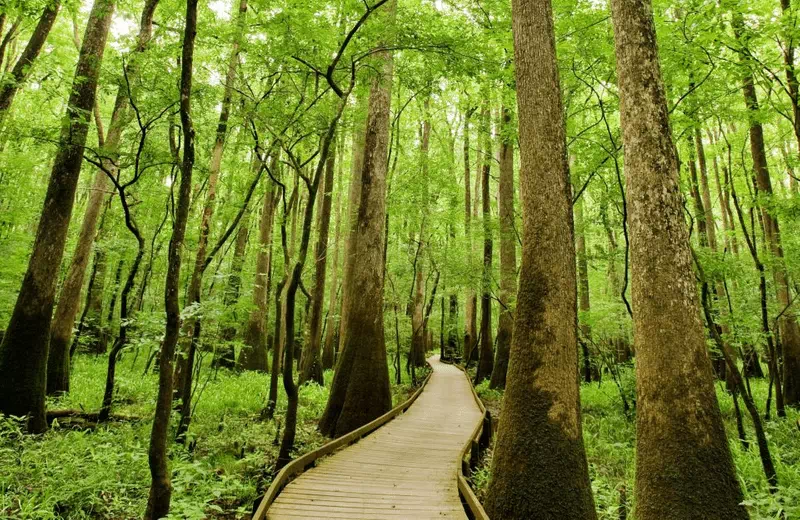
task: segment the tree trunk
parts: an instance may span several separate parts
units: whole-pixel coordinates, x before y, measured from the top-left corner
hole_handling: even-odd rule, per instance
[[[341,229],[342,212],[341,191],[341,170],[337,175],[337,200],[335,231],[333,246],[333,262],[331,270],[331,275],[327,321],[325,328],[327,332],[324,343],[321,363],[323,371],[334,368],[335,354],[335,342],[337,341],[338,329],[336,319],[337,286],[339,265]],[[343,146],[340,146],[340,150],[343,150]]]
[[[638,520],[651,520],[717,518],[748,519],[747,510],[740,505],[743,498],[735,472],[713,384],[713,378],[699,306],[678,182],[678,172],[658,54],[652,8],[649,0],[611,0],[619,83],[621,128],[625,149],[627,190],[630,212],[632,294],[636,353],[637,405],[636,506]]]
[[[169,247],[167,274],[165,282],[165,297],[166,323],[164,340],[161,349],[159,367],[159,386],[149,448],[149,464],[151,476],[151,484],[145,516],[145,520],[155,520],[168,515],[171,498],[171,476],[168,465],[167,446],[170,415],[172,410],[173,360],[180,330],[179,288],[180,284],[181,256],[189,210],[192,185],[192,176],[195,157],[195,134],[191,113],[191,104],[193,61],[197,22],[197,0],[187,0],[181,62],[180,91],[180,114],[183,133],[183,158],[181,166],[181,179],[173,226],[173,232]]]
[[[69,391],[70,365],[69,346],[73,327],[80,303],[80,296],[101,209],[107,194],[109,183],[105,172],[97,170],[88,200],[74,253],[68,269],[67,276],[61,290],[53,319],[48,362],[48,394],[55,394]],[[126,66],[127,81],[123,81],[118,89],[107,136],[100,145],[106,157],[117,157],[123,129],[127,119],[128,97],[128,86],[136,69],[128,62]],[[159,0],[147,0],[142,13],[136,51],[140,53],[144,51],[152,36],[152,18]],[[114,161],[106,160],[103,165],[113,173],[116,169]]]
[[[340,357],[333,380],[327,405],[319,423],[321,434],[334,437],[356,429],[390,410],[392,404],[383,324],[384,282],[383,270],[387,159],[393,68],[392,51],[382,51],[375,54],[375,65],[378,71],[370,90],[360,198],[356,223],[351,239],[351,253],[354,267],[347,300],[343,315],[347,316]],[[380,16],[385,26],[390,27],[395,23],[396,0],[389,0]]]
[[[582,336],[579,340],[582,350],[583,357],[582,374],[584,382],[590,383],[595,379],[591,356],[587,342],[591,342],[592,331],[587,319],[590,311],[590,299],[588,273],[588,265],[584,217],[583,212],[583,198],[579,198],[573,206],[575,222],[578,283],[579,303],[579,310],[582,317],[580,328],[580,332]]]
[[[249,233],[249,222],[250,214],[248,210],[241,220],[237,233],[234,249],[234,253],[228,278],[228,283],[224,295],[223,301],[224,307],[228,309],[236,305],[240,295],[241,279]],[[222,329],[221,336],[222,342],[215,361],[216,366],[231,369],[235,368],[236,362],[235,349],[232,343],[236,336],[238,320],[235,311],[228,324]]]
[[[315,258],[314,289],[312,295],[311,313],[309,320],[308,338],[302,353],[299,382],[300,386],[311,379],[320,385],[324,385],[321,357],[323,311],[327,268],[328,244],[333,192],[333,185],[335,170],[335,148],[332,142],[325,166],[325,175],[323,189],[322,203],[318,219],[318,236],[315,251]]]
[[[565,127],[556,57],[552,5],[548,0],[533,2],[514,0],[512,7],[521,159],[520,186],[523,215],[523,246],[517,307],[505,394],[492,466],[492,475],[485,504],[489,517],[507,519],[596,519],[582,435],[579,387],[577,375],[577,304],[571,192],[566,153]]]
[[[492,150],[492,144],[490,122],[490,115],[488,109],[483,109],[482,120],[485,127],[485,146],[482,173],[482,218],[484,239],[483,254],[483,267],[481,305],[480,348],[479,360],[475,380],[477,384],[486,379],[490,378],[493,370],[493,349],[491,328],[492,324],[491,295],[492,269],[492,251],[493,247],[491,225],[491,200],[489,185]]]
[[[239,9],[237,19],[237,34],[234,39],[227,65],[226,78],[215,140],[211,153],[206,199],[202,214],[194,267],[186,298],[190,305],[197,305],[200,301],[203,275],[205,268],[210,228],[215,208],[216,193],[225,141],[227,136],[228,122],[241,40],[244,32],[247,0],[239,0]],[[194,336],[201,331],[196,325],[199,318],[191,317],[183,325],[184,333],[177,365],[175,389],[189,388],[192,368],[187,362],[192,355],[191,351],[200,339]],[[191,396],[184,393],[182,407],[187,407]]]
[[[97,0],[91,11],[76,69],[58,149],[52,170],[28,267],[10,320],[0,348],[0,413],[19,416],[29,415],[28,428],[33,432],[46,431],[45,399],[47,363],[51,321],[59,269],[63,254],[77,186],[89,124],[91,111],[94,106],[97,83],[114,6],[113,0]]]
[[[338,363],[338,357],[346,329],[347,317],[346,310],[348,306],[349,295],[352,294],[352,283],[355,267],[355,241],[357,229],[359,205],[361,198],[362,176],[365,152],[366,128],[366,121],[361,123],[360,118],[356,116],[354,124],[355,129],[353,135],[351,169],[351,178],[348,195],[348,206],[346,238],[344,248],[344,259],[340,318],[338,338],[334,350],[335,363]]]
[[[56,19],[60,8],[60,0],[55,0],[52,4],[46,6],[25,48],[11,71],[9,78],[3,78],[4,84],[0,90],[0,127],[11,106],[18,89],[23,85],[35,61],[44,45]],[[88,110],[92,109],[93,103],[91,104]],[[102,44],[106,42],[104,36]],[[100,56],[102,57],[102,50]]]
[[[473,263],[473,245],[471,225],[472,210],[469,150],[470,150],[470,120],[473,109],[468,109],[464,115],[464,143],[463,147],[464,159],[465,203],[465,233],[468,241],[467,254],[467,265],[471,267]],[[471,286],[466,290],[465,319],[464,350],[463,355],[465,364],[469,363],[477,338],[477,294]]]
[[[270,270],[272,259],[272,237],[275,203],[274,183],[270,180],[264,197],[259,224],[259,249],[257,254],[255,279],[253,289],[253,299],[254,307],[249,316],[247,327],[244,337],[244,346],[240,354],[238,362],[241,369],[264,371],[268,370],[267,353],[267,331],[266,326],[269,313],[270,281]],[[255,164],[253,168],[261,166]]]
[[[783,399],[785,405],[800,406],[800,329],[794,312],[790,307],[793,300],[789,286],[789,277],[785,265],[778,220],[770,211],[767,205],[761,204],[761,217],[767,242],[771,252],[775,259],[773,263],[773,275],[778,305],[783,314],[777,323],[783,348]],[[762,125],[758,119],[759,105],[753,75],[748,72],[744,79],[743,93],[750,120],[750,145],[757,192],[761,193],[768,199],[772,199],[773,193],[766,155]],[[738,41],[744,28],[741,14],[734,13],[732,24]],[[740,60],[747,66],[749,58],[743,53]]]
[[[513,336],[514,314],[516,295],[516,236],[514,228],[514,149],[513,144],[514,130],[511,126],[511,110],[504,105],[501,110],[502,124],[500,134],[501,138],[498,197],[500,237],[500,305],[495,360],[489,387],[496,389],[505,387],[509,355]]]

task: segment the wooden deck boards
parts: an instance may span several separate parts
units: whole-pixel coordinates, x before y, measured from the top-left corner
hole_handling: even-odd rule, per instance
[[[467,519],[460,500],[456,478],[461,450],[482,417],[482,413],[474,400],[469,383],[462,370],[430,358],[433,373],[423,392],[408,411],[357,443],[319,462],[318,466],[299,476],[280,493],[266,514],[268,520],[287,520],[348,519],[352,520],[445,519]]]

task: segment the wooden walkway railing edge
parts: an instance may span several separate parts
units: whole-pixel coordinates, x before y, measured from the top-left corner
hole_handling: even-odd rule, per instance
[[[471,520],[491,520],[466,479],[480,458],[480,453],[488,447],[491,440],[492,431],[491,416],[478,395],[469,374],[464,367],[457,363],[453,363],[447,360],[440,360],[458,368],[462,371],[469,382],[473,397],[484,418],[476,426],[461,452],[461,464],[458,470],[458,489],[463,502]]]
[[[359,428],[293,460],[280,470],[267,490],[251,520],[265,520],[267,511],[282,490],[297,476],[314,466],[315,462],[320,458],[330,454],[354,443],[371,433],[404,412],[412,405],[422,392],[430,379],[432,370],[417,390],[413,393],[411,397],[385,414]]]

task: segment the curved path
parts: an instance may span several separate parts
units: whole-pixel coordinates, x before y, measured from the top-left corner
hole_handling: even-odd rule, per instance
[[[267,512],[267,520],[328,519],[467,519],[457,489],[457,473],[460,463],[460,453],[476,426],[483,418],[464,373],[457,368],[440,362],[437,357],[429,359],[433,373],[421,395],[406,412],[355,444],[321,461],[318,466],[302,474],[283,489]]]

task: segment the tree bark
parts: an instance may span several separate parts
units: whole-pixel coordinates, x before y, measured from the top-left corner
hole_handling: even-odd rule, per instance
[[[565,123],[560,91],[551,1],[514,0],[512,6],[521,162],[520,186],[523,215],[523,245],[517,306],[504,401],[492,465],[492,475],[485,504],[488,516],[500,519],[596,519],[582,435],[579,387],[577,375],[577,302],[571,190],[566,153]]]
[[[97,0],[92,7],[77,65],[61,133],[59,146],[52,170],[28,267],[9,323],[0,348],[0,413],[29,417],[28,428],[33,432],[46,431],[45,404],[46,376],[52,314],[59,269],[63,254],[76,192],[91,113],[94,106],[98,79],[114,5],[113,0]]]
[[[637,437],[636,474],[637,518],[641,520],[694,519],[709,518],[748,519],[747,510],[740,505],[743,497],[735,472],[713,384],[713,378],[700,311],[678,182],[678,172],[658,54],[652,7],[649,0],[611,0],[620,97],[620,116],[625,152],[631,240],[632,301],[637,361]]]
[[[179,299],[181,256],[189,210],[192,185],[192,176],[195,157],[195,133],[191,113],[191,104],[194,46],[197,24],[197,0],[187,0],[181,62],[180,89],[180,115],[183,134],[183,158],[181,166],[181,179],[169,249],[165,293],[166,324],[164,340],[161,348],[159,366],[159,387],[149,449],[149,464],[151,476],[151,484],[147,506],[144,516],[145,520],[155,520],[168,515],[171,498],[171,476],[168,465],[167,446],[170,417],[172,409],[173,359],[180,331],[180,314]]]
[[[343,316],[347,316],[340,357],[332,383],[329,400],[319,423],[321,434],[335,437],[360,427],[391,409],[392,404],[383,324],[384,282],[383,266],[387,160],[393,69],[392,51],[382,51],[375,54],[377,74],[370,89],[368,117],[366,130],[360,199],[354,232],[351,236],[353,263],[359,270],[353,272]],[[389,0],[380,16],[386,26],[393,26],[396,12],[396,0]]]
[[[514,314],[516,303],[516,236],[514,228],[514,149],[513,144],[514,130],[511,126],[511,110],[504,105],[501,109],[501,126],[500,135],[501,145],[500,152],[498,196],[500,239],[500,305],[495,360],[489,387],[496,389],[505,387],[509,355],[513,336]]]

